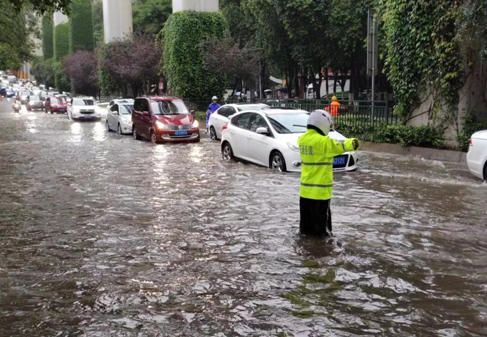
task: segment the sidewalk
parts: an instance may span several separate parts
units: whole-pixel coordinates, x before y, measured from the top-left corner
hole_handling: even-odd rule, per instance
[[[418,147],[404,147],[400,145],[383,143],[363,142],[361,150],[365,151],[376,152],[388,153],[392,154],[413,156],[420,157],[430,160],[434,160],[446,162],[461,163],[466,163],[466,157],[467,153],[456,151],[435,149]]]

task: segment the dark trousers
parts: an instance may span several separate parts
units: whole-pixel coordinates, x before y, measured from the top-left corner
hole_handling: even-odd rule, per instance
[[[300,198],[300,232],[305,235],[320,236],[327,236],[332,235],[332,224],[330,204],[330,200],[315,200],[303,198]]]

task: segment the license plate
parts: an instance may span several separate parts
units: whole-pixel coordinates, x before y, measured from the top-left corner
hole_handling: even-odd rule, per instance
[[[84,118],[92,118],[92,116],[84,116]]]
[[[177,130],[179,131],[175,131],[175,135],[178,136],[187,135],[188,133],[188,131],[186,130]]]
[[[346,163],[347,157],[345,156],[338,156],[340,157],[335,157],[334,160],[334,165],[345,165]]]

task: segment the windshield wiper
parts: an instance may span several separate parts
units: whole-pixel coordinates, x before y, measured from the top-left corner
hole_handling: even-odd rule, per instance
[[[295,127],[301,127],[305,128],[308,126],[298,125],[292,125]]]

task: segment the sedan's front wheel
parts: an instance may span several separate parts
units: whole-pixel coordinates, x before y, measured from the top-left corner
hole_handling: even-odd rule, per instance
[[[227,142],[225,142],[222,147],[222,159],[225,161],[229,161],[234,159],[233,149],[232,149],[231,145]]]
[[[122,131],[121,126],[122,125],[118,124],[117,129],[117,133],[118,135],[122,135]]]
[[[271,156],[270,167],[271,169],[276,170],[280,172],[286,172],[286,165],[285,160],[281,153],[279,152],[274,152]]]
[[[109,134],[111,131],[108,121],[106,121],[106,129]]]
[[[155,132],[151,132],[150,138],[152,143],[154,144],[158,144],[159,142],[157,138],[157,136]]]

